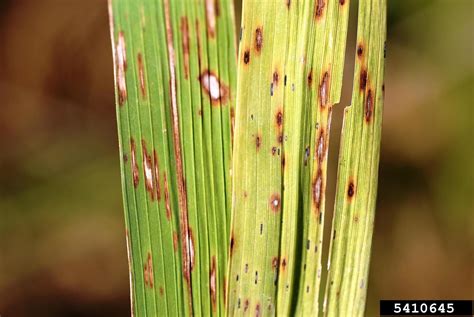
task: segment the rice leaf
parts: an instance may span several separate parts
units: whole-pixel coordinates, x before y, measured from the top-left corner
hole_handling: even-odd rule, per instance
[[[118,127],[121,158],[122,184],[131,287],[132,314],[139,316],[222,315],[224,305],[225,277],[230,219],[230,180],[232,119],[236,79],[236,55],[232,2],[228,0],[211,1],[129,0],[108,0],[114,62]]]
[[[370,253],[374,221],[377,187],[384,91],[384,67],[386,32],[386,0],[360,0],[359,5],[357,46],[356,51],[352,105],[345,109],[338,170],[337,189],[328,268],[329,272],[324,304],[327,316],[364,316]]]

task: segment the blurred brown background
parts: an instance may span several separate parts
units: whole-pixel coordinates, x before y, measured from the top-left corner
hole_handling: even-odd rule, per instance
[[[0,313],[2,317],[23,316],[129,316],[128,284],[114,104],[112,62],[106,5],[104,0],[0,0]],[[474,229],[473,147],[474,29],[474,0],[389,0],[388,49],[386,76],[386,98],[381,158],[378,203],[371,269],[367,316],[377,315],[379,299],[474,298]],[[333,115],[330,176],[334,180],[342,109],[350,101],[356,16],[352,14],[343,99]],[[334,181],[329,184],[329,201],[333,200]]]

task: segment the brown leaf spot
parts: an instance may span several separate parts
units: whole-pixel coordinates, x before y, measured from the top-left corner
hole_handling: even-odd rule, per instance
[[[134,187],[137,188],[139,183],[139,177],[138,164],[136,158],[136,147],[135,142],[133,138],[132,137],[130,141],[131,145],[131,164],[133,183]]]
[[[285,154],[282,154],[281,164],[283,169],[284,169],[285,165]]]
[[[173,246],[175,253],[178,249],[179,239],[177,232],[173,232]]]
[[[316,153],[318,161],[320,166],[323,161],[326,153],[326,141],[325,143],[326,136],[324,128],[321,127],[319,131],[319,133],[316,148]]]
[[[325,0],[317,0],[316,6],[315,9],[315,17],[318,21],[321,18],[324,12],[325,4]]]
[[[232,230],[230,241],[230,255],[232,256],[235,245],[235,242],[234,233]]]
[[[140,89],[142,97],[145,98],[146,96],[145,76],[144,71],[143,62],[143,58],[141,53],[139,52],[137,56],[138,68],[139,79],[140,85]]]
[[[373,106],[373,98],[372,91],[370,88],[367,93],[365,104],[365,120],[368,124],[371,120],[373,111],[374,104]]]
[[[272,270],[273,270],[277,269],[279,264],[279,260],[278,257],[273,257],[272,260]]]
[[[315,207],[317,212],[319,212],[320,208],[321,201],[323,193],[323,181],[322,172],[321,168],[319,168],[315,179],[313,179],[312,186],[312,196],[313,204]]]
[[[256,144],[256,147],[257,151],[260,149],[261,145],[261,136],[259,135],[257,135],[255,140]]]
[[[214,0],[215,10],[216,16],[219,17],[220,15],[220,11],[219,0]]]
[[[342,7],[345,3],[345,0],[339,0],[339,3]]]
[[[360,90],[363,91],[366,89],[368,79],[368,75],[366,70],[364,69],[362,69],[360,73],[359,86]]]
[[[273,156],[275,156],[276,152],[277,152],[277,148],[276,147],[272,147],[271,151]]]
[[[279,128],[282,126],[283,120],[283,114],[281,110],[278,110],[278,111],[276,115],[276,123]]]
[[[280,133],[278,136],[277,140],[279,144],[282,144],[283,142],[283,134]]]
[[[255,32],[255,49],[258,54],[261,50],[263,45],[263,32],[262,27],[258,27]]]
[[[359,59],[362,59],[364,52],[364,45],[361,43],[359,43],[357,47],[357,55]]]
[[[311,88],[313,79],[313,73],[312,69],[311,69],[308,74],[307,79],[308,86]]]
[[[274,85],[274,87],[278,86],[279,80],[279,74],[277,70],[275,70],[272,77],[272,81]]]
[[[163,175],[164,181],[164,192],[165,202],[166,212],[166,216],[168,220],[171,220],[171,216],[172,214],[171,212],[170,197],[168,183],[166,174],[164,171]]]
[[[149,251],[148,253],[147,260],[144,266],[144,272],[145,286],[147,286],[151,288],[153,288],[154,277],[153,276],[153,269],[151,253]]]
[[[126,52],[126,46],[124,36],[124,32],[120,31],[118,34],[118,38],[116,46],[116,52],[117,72],[117,76],[118,96],[119,104],[121,107],[127,98],[127,93],[125,73],[127,69]]]
[[[290,9],[291,4],[291,0],[287,0],[286,3],[287,9]]]
[[[210,279],[210,294],[211,298],[212,308],[215,313],[216,310],[217,301],[216,286],[216,260],[215,256],[212,256],[211,262]]]
[[[306,146],[303,160],[304,164],[304,166],[307,166],[308,161],[310,154],[310,150],[309,146]]]
[[[280,211],[281,205],[281,199],[279,194],[277,193],[275,193],[271,195],[269,202],[270,207],[272,211],[276,213]]]
[[[247,311],[249,307],[249,301],[247,298],[244,302],[244,312],[248,312]]]
[[[154,182],[156,194],[156,197],[158,201],[161,200],[161,190],[160,179],[159,175],[160,175],[159,167],[159,163],[157,155],[156,150],[153,150],[154,168]]]
[[[261,311],[260,304],[258,303],[256,304],[255,313],[255,317],[261,317]]]
[[[251,51],[247,50],[244,53],[243,58],[244,64],[247,64],[245,65],[249,64],[250,60],[250,52]]]
[[[142,165],[144,174],[145,182],[145,188],[146,190],[150,195],[152,201],[155,199],[154,194],[155,193],[154,188],[155,187],[154,182],[154,172],[152,158],[150,153],[148,153],[146,144],[144,140],[142,138],[142,154],[143,160]]]
[[[283,258],[281,262],[281,267],[282,271],[285,271],[287,263],[286,258]]]
[[[182,16],[180,20],[180,27],[182,39],[182,45],[184,64],[184,71],[185,79],[189,79],[189,26],[188,19],[186,16]]]
[[[214,0],[205,0],[206,12],[207,29],[208,35],[211,39],[215,37],[216,17],[215,6]]]
[[[353,181],[351,179],[348,185],[347,194],[350,200],[354,195],[355,193],[355,186]]]
[[[227,103],[229,98],[229,87],[222,83],[215,73],[205,69],[199,77],[200,83],[201,81],[201,86],[204,91],[209,97],[213,105],[216,106]]]
[[[321,107],[325,107],[327,105],[329,97],[329,73],[326,71],[323,76],[321,82],[319,86],[319,95],[320,103]]]
[[[198,60],[201,65],[202,57],[201,40],[200,29],[199,20],[196,19],[195,24],[196,38],[198,53]]]
[[[164,292],[164,288],[161,286],[160,285],[159,292],[160,296],[162,296],[163,298]]]

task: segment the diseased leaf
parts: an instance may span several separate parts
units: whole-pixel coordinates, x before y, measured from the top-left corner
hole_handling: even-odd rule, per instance
[[[239,53],[236,120],[233,177],[233,213],[228,315],[247,313],[284,316],[292,314],[312,315],[318,313],[318,296],[321,266],[321,248],[329,132],[332,106],[339,101],[341,88],[348,16],[348,2],[302,1],[263,1],[243,1],[242,36]]]
[[[227,260],[228,230],[230,223],[230,173],[232,120],[231,115],[234,110],[236,54],[231,0],[208,1],[134,0],[109,0],[110,23],[114,56],[118,126],[120,150],[131,286],[132,312],[138,316],[221,315],[224,309],[225,271]]]
[[[352,105],[345,109],[337,181],[337,190],[328,266],[328,279],[323,303],[319,303],[326,194],[328,153],[332,109],[340,101],[349,12],[349,0],[256,1],[243,0],[242,22],[237,57],[232,0],[108,0],[114,61],[117,113],[127,245],[130,270],[132,314],[139,316],[229,316],[249,314],[257,316],[360,316],[364,313],[377,184],[383,102],[384,49],[386,33],[386,0],[359,0],[359,23]]]
[[[356,50],[354,82],[351,106],[345,109],[339,161],[336,199],[328,267],[329,273],[325,298],[325,309],[328,316],[364,316],[368,274],[376,201],[384,90],[384,67],[386,32],[386,0],[360,0],[359,5],[357,46]]]

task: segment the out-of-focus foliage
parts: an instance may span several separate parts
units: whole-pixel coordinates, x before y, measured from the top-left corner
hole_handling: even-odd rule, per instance
[[[1,2],[0,21],[0,94],[2,101],[0,112],[0,273],[0,314],[8,316],[105,316],[129,316],[128,282],[118,161],[116,153],[116,135],[107,8],[96,1],[13,0]],[[472,31],[472,0],[388,1],[388,41],[386,75],[386,92],[381,153],[379,191],[369,287],[367,316],[377,315],[379,298],[470,298],[474,292],[471,284],[474,231],[472,227],[473,198],[472,137],[473,117],[472,108],[473,64]],[[353,55],[347,54],[345,78],[341,103],[333,112],[332,132],[340,131],[343,106],[350,104]],[[355,47],[355,18],[350,23],[348,48]],[[334,132],[329,157],[336,157],[339,137]],[[328,202],[334,201],[334,183],[328,183]],[[335,164],[329,164],[328,176],[335,177]]]

